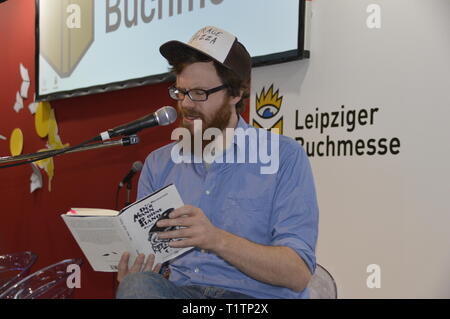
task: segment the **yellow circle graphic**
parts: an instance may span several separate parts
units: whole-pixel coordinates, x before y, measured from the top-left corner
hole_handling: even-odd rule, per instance
[[[12,156],[16,156],[21,154],[23,149],[23,134],[20,128],[16,128],[12,131],[10,139],[10,151]]]
[[[49,130],[49,121],[51,108],[49,103],[47,102],[40,102],[37,108],[35,116],[35,128],[37,133],[41,138],[45,138],[48,134]]]

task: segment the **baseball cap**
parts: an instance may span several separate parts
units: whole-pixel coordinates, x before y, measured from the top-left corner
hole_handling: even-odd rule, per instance
[[[250,79],[251,69],[252,64],[250,55],[244,46],[238,41],[237,37],[226,31],[213,26],[206,26],[195,33],[187,43],[175,40],[164,43],[160,48],[160,53],[167,59],[170,64],[181,61],[194,52],[198,52],[216,61],[227,68],[233,71],[238,75],[240,79],[246,81]]]

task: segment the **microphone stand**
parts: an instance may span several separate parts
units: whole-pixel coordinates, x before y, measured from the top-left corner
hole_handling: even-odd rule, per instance
[[[131,194],[132,184],[131,180],[127,182],[126,188],[127,192],[126,194],[127,194],[125,205],[124,207],[126,207],[131,204]]]
[[[69,150],[63,153],[72,153],[90,150],[93,149],[98,149],[111,147],[118,146],[127,146],[137,144],[141,141],[137,135],[131,135],[118,140],[102,142],[95,143],[79,147],[75,149]],[[51,155],[55,153],[57,156],[61,150],[65,150],[63,149],[52,150],[41,152],[16,156],[12,156],[0,157],[0,164],[11,162],[26,160],[37,158],[44,156],[52,157]]]

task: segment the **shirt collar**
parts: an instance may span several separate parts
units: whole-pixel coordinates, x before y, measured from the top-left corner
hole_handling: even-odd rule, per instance
[[[249,124],[243,119],[241,115],[238,115],[239,117],[238,123],[235,129],[241,129],[244,131],[245,131],[249,128]],[[242,151],[245,155],[245,149],[241,147],[243,146],[241,145],[239,145],[237,138],[236,132],[235,131],[233,139],[233,143],[235,146],[235,150],[237,150],[238,154],[237,152],[238,157]]]

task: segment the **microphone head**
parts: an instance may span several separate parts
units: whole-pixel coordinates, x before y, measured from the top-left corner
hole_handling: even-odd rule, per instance
[[[141,161],[137,161],[135,162],[134,162],[132,166],[132,170],[135,172],[137,172],[141,171],[142,167],[143,167],[143,163]]]
[[[158,122],[158,124],[163,126],[171,124],[175,122],[177,118],[177,111],[171,106],[164,106],[156,111],[155,114],[157,118]]]

